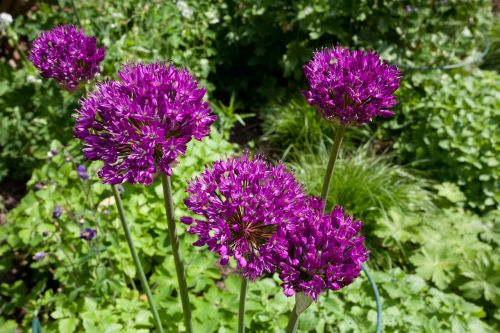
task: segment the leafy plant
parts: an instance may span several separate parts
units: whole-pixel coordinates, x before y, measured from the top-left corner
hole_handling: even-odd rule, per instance
[[[274,101],[277,97],[288,98],[288,91],[297,91],[302,85],[302,67],[311,57],[313,50],[338,43],[352,47],[378,50],[386,60],[412,67],[422,67],[454,64],[483,50],[486,44],[485,39],[491,25],[491,5],[488,1],[478,0],[464,2],[459,0],[441,1],[378,1],[372,0],[352,1],[346,0],[336,1],[320,0],[313,3],[305,0],[246,1],[224,1],[224,6],[219,7],[221,22],[216,28],[217,38],[216,71],[209,77],[221,93],[229,94],[235,92],[250,104],[262,101]]]
[[[395,148],[398,158],[404,162],[413,161],[414,166],[431,171],[435,178],[457,183],[468,199],[467,205],[481,211],[489,210],[499,207],[500,171],[499,167],[500,145],[500,136],[496,126],[500,121],[500,116],[497,111],[500,107],[500,76],[493,72],[477,70],[473,72],[451,74],[439,72],[424,74],[413,74],[411,81],[403,81],[404,87],[401,92],[401,112],[397,112],[396,120],[386,124],[395,131],[390,135],[396,139]],[[415,90],[415,93],[406,94],[409,90]]]
[[[9,174],[13,178],[23,179],[29,177],[32,168],[45,158],[49,152],[51,140],[56,139],[65,141],[72,137],[71,129],[72,121],[70,114],[71,110],[76,107],[75,96],[63,91],[52,82],[48,84],[42,84],[34,70],[25,68],[15,71],[7,64],[0,63],[0,71],[2,78],[0,82],[0,107],[1,111],[0,124],[0,180]]]
[[[244,127],[246,125],[244,119],[255,116],[255,113],[237,113],[236,111],[241,108],[241,104],[236,102],[236,98],[235,94],[232,94],[228,105],[226,106],[221,102],[213,103],[212,108],[217,115],[217,119],[216,123],[219,131],[225,135],[225,139],[229,139],[232,130],[234,126],[237,122]]]
[[[71,332],[79,327],[100,329],[109,325],[118,331],[126,327],[137,330],[154,326],[145,301],[137,290],[136,272],[121,232],[110,188],[100,183],[95,176],[99,163],[91,163],[88,168],[91,178],[86,181],[78,179],[76,167],[81,161],[77,143],[72,141],[67,148],[54,141],[53,147],[59,152],[48,159],[45,165],[35,171],[28,185],[33,189],[8,216],[0,237],[0,275],[14,270],[27,276],[25,280],[14,274],[11,283],[3,282],[0,286],[2,300],[1,315],[11,317],[16,309],[27,307],[30,314],[24,318],[26,324],[36,315],[44,319],[45,327],[50,330],[55,329]],[[172,294],[174,287],[174,268],[169,248],[163,209],[160,198],[162,194],[161,184],[155,184],[149,188],[126,186],[123,196],[128,204],[126,208],[138,251],[144,254],[144,267],[156,288],[156,294],[161,298],[162,318],[172,325],[180,320],[182,313]],[[188,145],[190,154],[182,160],[181,167],[177,168],[173,178],[174,198],[180,210],[176,216],[188,214],[182,208],[184,180],[190,178],[207,163],[221,155],[233,151],[233,146],[226,141],[215,131],[211,138]],[[200,290],[220,279],[221,273],[213,267],[214,258],[190,245],[194,241],[191,235],[183,235],[183,249],[189,259],[186,266],[194,265],[194,269],[189,269],[188,282],[191,287]],[[97,229],[97,237],[89,243],[78,236],[85,226]],[[41,260],[34,260],[32,256],[41,251],[47,253],[47,257]],[[54,217],[53,211],[57,205],[63,209],[60,217]],[[99,304],[103,311],[95,314],[95,304]],[[129,320],[130,316],[139,318],[133,325]],[[206,272],[206,278],[200,280],[199,273]],[[200,326],[200,317],[195,318]],[[123,283],[123,276],[127,280],[127,284]],[[47,322],[50,317],[56,321]]]

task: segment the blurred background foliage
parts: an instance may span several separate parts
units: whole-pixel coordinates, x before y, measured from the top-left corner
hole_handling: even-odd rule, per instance
[[[500,332],[500,214],[499,158],[500,154],[500,21],[489,0],[314,0],[223,0],[163,1],[136,0],[75,1],[85,33],[94,34],[107,49],[100,80],[114,78],[121,62],[171,60],[175,65],[188,67],[208,89],[208,99],[219,117],[210,139],[193,143],[174,174],[176,216],[187,214],[182,206],[186,181],[210,162],[245,147],[286,162],[311,193],[318,194],[335,131],[304,100],[300,92],[307,87],[301,71],[315,49],[337,45],[377,50],[385,60],[400,66],[404,76],[395,117],[348,131],[331,189],[329,206],[340,204],[364,221],[364,230],[371,253],[370,263],[382,295],[386,332]],[[79,143],[72,139],[73,112],[85,91],[63,92],[53,81],[42,81],[27,59],[30,43],[39,32],[59,24],[78,23],[70,1],[22,1],[2,1],[0,11],[12,14],[14,23],[0,32],[0,302],[0,332],[27,331],[33,318],[39,317],[45,332],[149,332],[154,326],[120,230],[110,191],[96,179],[97,163],[88,164],[90,180],[80,181],[75,167],[82,162]],[[167,242],[159,183],[148,188],[125,186],[123,194],[134,235],[163,320],[169,332],[183,331],[181,309],[175,293],[174,269]],[[192,237],[180,230],[192,297],[196,332],[235,332],[239,279],[234,269],[219,267],[215,257],[203,249],[191,247]],[[375,329],[376,313],[371,289],[364,275],[344,291],[325,295],[302,316],[299,329],[303,332],[371,332]],[[276,275],[250,285],[247,316],[249,332],[281,332],[293,302],[282,295]],[[77,237],[84,227],[98,228],[98,236],[90,244]],[[57,204],[63,206],[63,217],[54,221],[52,211]],[[34,262],[32,256],[39,251],[50,253],[46,259]],[[24,197],[19,201],[8,198],[18,186]],[[469,65],[444,70],[462,62]]]

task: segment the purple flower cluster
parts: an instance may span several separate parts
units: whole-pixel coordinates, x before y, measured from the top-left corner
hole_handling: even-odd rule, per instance
[[[361,264],[368,259],[368,252],[364,245],[364,237],[358,235],[361,229],[361,221],[354,220],[351,216],[346,216],[341,207],[336,207],[331,214],[322,214],[323,202],[315,198],[308,199],[309,213],[299,216],[300,221],[291,225],[287,234],[288,248],[288,257],[281,262],[279,276],[283,281],[284,295],[291,296],[297,292],[303,292],[316,301],[321,291],[325,289],[338,290],[351,283],[361,272]]]
[[[316,52],[313,58],[304,68],[305,75],[311,89],[303,92],[309,104],[316,106],[323,117],[330,121],[339,122],[343,125],[354,124],[362,125],[372,121],[375,116],[391,117],[394,113],[388,109],[397,104],[396,98],[393,94],[399,88],[401,76],[397,68],[383,62],[375,52],[354,51],[338,46],[332,49],[326,49]]]
[[[90,241],[97,235],[97,231],[94,229],[89,228],[85,228],[80,234],[80,238],[86,240],[86,241]]]
[[[104,165],[98,174],[105,183],[118,184],[123,182],[148,184],[152,183],[156,174],[162,171],[170,176],[178,156],[184,154],[188,143],[193,138],[200,140],[209,134],[211,124],[216,120],[207,103],[203,101],[206,89],[198,87],[198,83],[187,70],[176,68],[171,64],[160,62],[149,64],[132,64],[123,66],[118,73],[120,80],[102,83],[82,101],[81,108],[78,112],[74,134],[84,142],[84,155],[88,160],[104,160]]]
[[[362,262],[367,260],[368,252],[364,246],[364,237],[359,236],[361,222],[344,215],[342,208],[338,207],[329,215],[322,212],[323,202],[319,199],[305,195],[303,188],[283,165],[274,166],[259,157],[251,159],[246,155],[216,162],[199,176],[189,183],[189,197],[185,202],[189,210],[198,215],[204,216],[205,220],[182,217],[180,221],[191,226],[188,232],[198,236],[195,246],[207,246],[209,250],[219,254],[223,265],[227,264],[230,257],[234,257],[244,277],[254,280],[264,274],[278,271],[283,283],[285,295],[290,296],[297,292],[303,292],[315,300],[323,289],[337,290],[349,284],[360,274]]]
[[[62,213],[62,207],[60,205],[56,205],[53,211],[52,215],[53,219],[57,219],[61,217]]]
[[[286,227],[300,209],[299,201],[305,197],[302,186],[296,181],[293,175],[282,165],[274,166],[259,157],[251,159],[245,154],[239,157],[234,157],[216,162],[190,183],[187,191],[190,195],[185,204],[193,213],[204,216],[206,220],[202,220],[185,217],[181,218],[182,222],[191,226],[188,232],[198,236],[195,246],[207,245],[209,250],[220,255],[222,265],[227,264],[230,257],[234,257],[244,277],[253,280],[265,273],[275,271],[278,265],[287,256]]]
[[[92,36],[86,36],[82,29],[78,29],[72,25],[65,25],[53,28],[52,30],[43,32],[33,41],[29,59],[40,72],[42,77],[47,78],[53,78],[59,82],[65,88],[71,90],[75,89],[80,83],[91,79],[99,72],[100,64],[103,60],[105,56],[105,49],[96,47],[96,38]]]

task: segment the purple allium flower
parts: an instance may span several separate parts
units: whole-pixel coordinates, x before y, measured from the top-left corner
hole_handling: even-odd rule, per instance
[[[388,109],[397,104],[396,97],[392,95],[400,86],[400,73],[396,67],[383,62],[375,52],[354,51],[338,46],[332,49],[324,49],[315,53],[313,59],[303,69],[311,88],[303,93],[310,105],[315,105],[323,117],[330,121],[339,122],[344,125],[351,124],[365,124],[371,121],[375,116],[389,117],[394,114]]]
[[[34,257],[33,255],[33,260],[39,261],[45,258],[48,254],[46,252],[42,251],[35,253]]]
[[[345,216],[342,208],[338,206],[329,214],[322,214],[323,202],[319,199],[312,197],[309,201],[309,213],[299,215],[300,220],[289,227],[287,237],[289,243],[288,258],[280,262],[279,275],[282,280],[285,295],[290,296],[297,292],[303,292],[316,301],[321,291],[325,289],[338,290],[349,284],[359,275],[362,268],[361,264],[368,259],[368,252],[364,245],[364,237],[358,235],[361,229],[361,221],[354,220],[351,216]]]
[[[83,165],[78,165],[77,169],[77,173],[80,179],[84,181],[88,180],[89,178],[89,176],[86,167]]]
[[[56,205],[53,211],[52,215],[53,219],[57,219],[61,217],[62,213],[62,209],[60,205]]]
[[[42,77],[47,78],[53,78],[59,82],[62,86],[70,90],[75,89],[82,82],[93,78],[99,72],[99,65],[105,57],[105,49],[96,47],[96,38],[92,36],[86,36],[82,29],[78,29],[72,25],[56,26],[51,30],[43,32],[33,41],[29,59],[40,72]]]
[[[95,229],[87,228],[85,228],[80,234],[80,238],[86,240],[86,241],[90,241],[96,236],[97,232]]]
[[[116,184],[124,182],[150,184],[159,171],[171,175],[178,156],[184,154],[188,143],[193,138],[200,140],[209,134],[211,125],[215,120],[208,103],[204,102],[205,88],[198,88],[198,84],[187,70],[175,68],[172,64],[159,62],[150,64],[133,64],[123,66],[118,73],[120,81],[108,81],[97,86],[96,90],[83,100],[81,108],[78,112],[74,134],[84,142],[84,154],[88,160],[104,160],[104,166],[99,172],[100,178],[106,183]]]
[[[188,208],[196,214],[204,216],[206,220],[194,219],[190,217],[182,217],[181,222],[189,225],[196,223],[187,232],[198,235],[198,240],[192,245],[199,246],[207,245],[209,250],[221,256],[220,263],[225,266],[231,256],[236,260],[238,268],[242,271],[244,277],[254,280],[265,272],[272,272],[277,268],[278,262],[287,256],[285,235],[287,225],[300,208],[299,202],[305,197],[302,186],[296,181],[292,173],[288,172],[284,166],[280,164],[273,166],[260,157],[250,159],[248,155],[244,155],[215,162],[211,168],[207,167],[205,171],[192,181],[188,182],[189,186],[188,190],[189,196],[185,203]]]

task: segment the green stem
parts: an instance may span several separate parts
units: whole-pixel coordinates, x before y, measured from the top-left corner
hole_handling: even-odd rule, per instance
[[[331,181],[335,164],[340,148],[345,130],[345,127],[341,125],[338,126],[336,134],[333,148],[332,149],[324,180],[321,198],[323,199],[324,203],[323,212],[326,208],[326,202],[328,195]],[[368,269],[366,263],[362,263],[362,268],[370,283],[375,296],[377,312],[377,316],[376,333],[381,333],[383,324],[382,313],[382,307],[379,292],[375,282]]]
[[[184,267],[180,253],[179,240],[176,231],[176,225],[174,217],[174,211],[171,186],[170,177],[162,173],[162,181],[164,197],[165,208],[168,227],[169,236],[173,254],[179,288],[179,292],[183,309],[184,319],[187,333],[191,333],[193,330],[192,328],[191,311],[186,280]]]
[[[324,202],[324,206],[323,211],[325,210],[326,206],[326,202],[328,195],[332,178],[333,172],[338,155],[343,138],[344,133],[345,131],[345,127],[341,125],[337,129],[334,144],[331,153],[326,172],[323,184],[322,192],[321,197]]]
[[[296,305],[295,304],[289,316],[288,323],[286,330],[286,333],[294,333],[297,331],[298,323],[298,319],[299,317],[297,313]]]
[[[142,286],[146,293],[148,300],[154,319],[158,332],[163,333],[163,329],[158,312],[157,311],[149,285],[145,275],[137,253],[134,245],[132,239],[129,227],[127,223],[123,206],[120,195],[116,187],[112,186],[113,193],[121,222],[124,230],[127,242],[137,269]]]
[[[78,12],[76,5],[74,1],[75,0],[71,0],[71,6],[72,4],[74,14],[77,20],[78,26],[81,28],[82,27]]]
[[[245,314],[246,298],[247,292],[248,280],[242,277],[240,292],[239,310],[238,321],[238,333],[244,333],[245,331]]]
[[[383,323],[382,310],[382,306],[378,289],[376,284],[375,281],[370,273],[366,263],[362,263],[362,267],[363,271],[367,277],[374,293],[375,298],[376,302],[377,316],[376,333],[381,333],[382,331]]]

